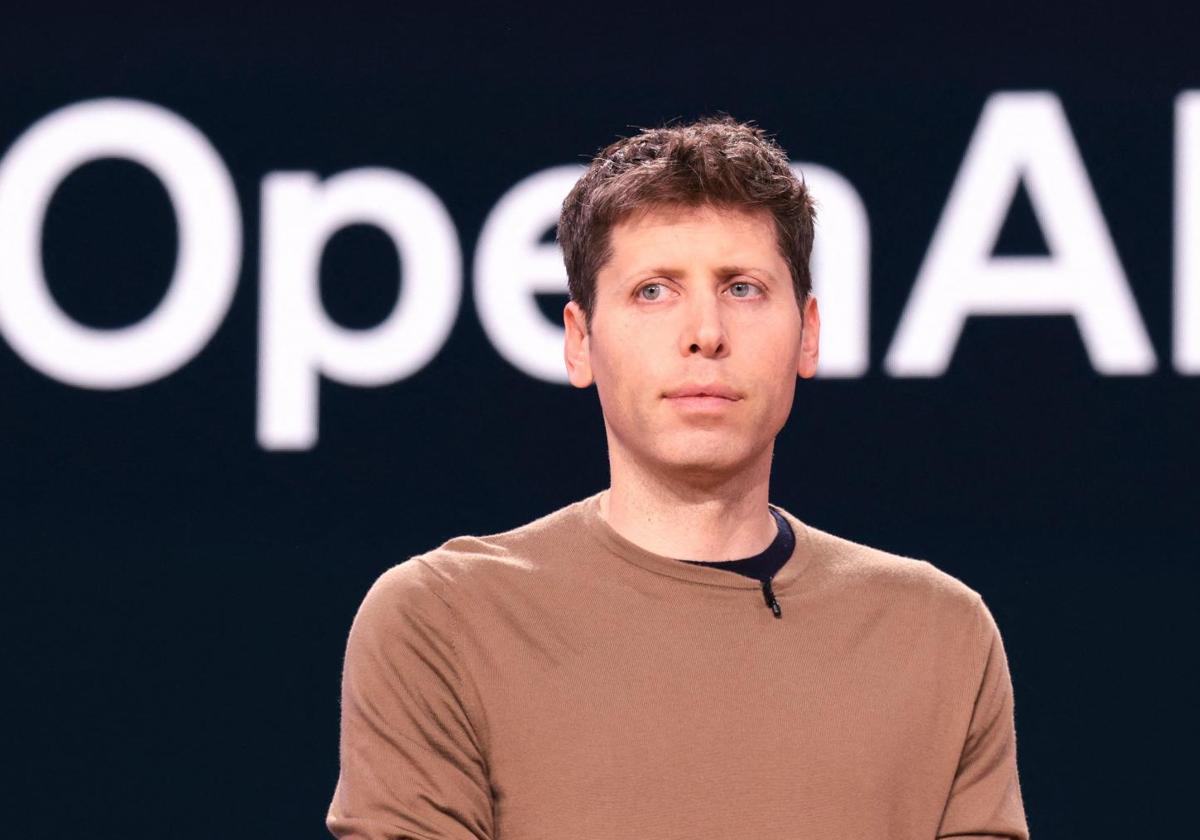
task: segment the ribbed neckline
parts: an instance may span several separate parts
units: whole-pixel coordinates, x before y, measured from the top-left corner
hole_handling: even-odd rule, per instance
[[[634,543],[621,535],[601,516],[599,503],[607,488],[577,502],[584,525],[590,535],[619,557],[645,570],[665,576],[695,583],[732,589],[761,589],[761,583],[733,571],[689,563],[652,552]],[[777,505],[769,503],[769,507],[780,513],[791,526],[795,537],[795,544],[788,560],[772,579],[772,588],[777,592],[785,590],[807,569],[811,555],[811,542],[808,528],[801,520]]]

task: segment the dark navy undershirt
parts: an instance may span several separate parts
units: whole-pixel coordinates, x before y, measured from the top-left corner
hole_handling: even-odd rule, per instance
[[[794,533],[785,519],[773,507],[769,509],[778,526],[778,531],[774,540],[765,550],[754,556],[742,559],[716,562],[684,560],[689,563],[733,571],[757,580],[768,580],[785,565],[793,552],[795,541]]]

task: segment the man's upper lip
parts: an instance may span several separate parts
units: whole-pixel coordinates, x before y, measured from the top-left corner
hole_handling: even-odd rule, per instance
[[[702,384],[698,383],[686,383],[665,393],[667,398],[694,396],[714,396],[732,400],[740,399],[740,395],[731,389],[719,383]]]

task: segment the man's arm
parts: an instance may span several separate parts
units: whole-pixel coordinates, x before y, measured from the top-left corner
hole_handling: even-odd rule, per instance
[[[1004,646],[993,616],[981,599],[978,604],[981,646],[986,648],[986,658],[970,724],[955,777],[938,833],[937,838],[964,837],[1028,840],[1029,836],[1017,770],[1013,690]]]
[[[357,613],[349,635],[342,678],[340,747],[340,775],[325,823],[335,837],[362,840],[485,840],[494,836],[490,785],[479,739],[462,699],[463,673],[456,649],[457,617],[440,594],[442,581],[422,559],[412,559],[385,572],[370,589]]]

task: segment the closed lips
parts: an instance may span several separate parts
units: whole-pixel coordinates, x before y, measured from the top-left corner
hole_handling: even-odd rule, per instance
[[[688,397],[718,397],[731,400],[741,399],[739,394],[724,386],[718,385],[686,385],[668,392],[664,395],[669,398]]]

